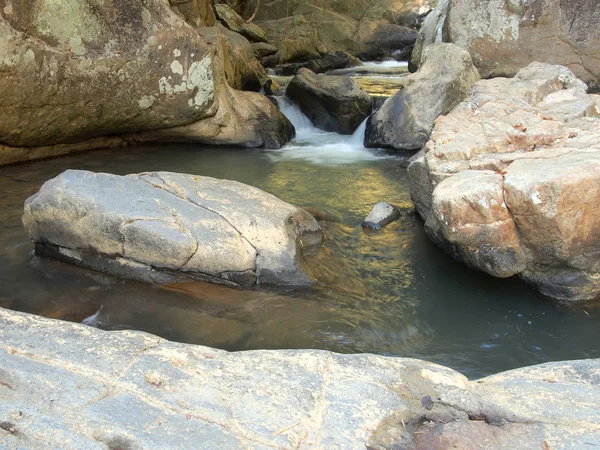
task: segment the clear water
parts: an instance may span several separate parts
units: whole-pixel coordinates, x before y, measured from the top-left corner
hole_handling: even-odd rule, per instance
[[[553,360],[600,357],[600,304],[566,307],[548,301],[517,279],[500,280],[475,272],[448,258],[426,238],[419,218],[407,216],[376,233],[362,231],[361,223],[374,203],[384,200],[409,208],[410,204],[406,171],[399,166],[403,157],[365,149],[352,137],[342,138],[299,126],[298,138],[282,151],[247,150],[188,146],[166,146],[94,152],[0,168],[0,306],[54,318],[82,322],[105,329],[139,329],[178,341],[208,345],[230,350],[294,348],[318,348],[347,353],[364,352],[420,358],[448,365],[473,378],[516,367]],[[237,180],[260,187],[292,203],[322,211],[328,220],[323,225],[327,239],[322,249],[306,256],[319,282],[312,288],[239,290],[201,283],[157,287],[119,279],[31,255],[32,247],[20,223],[24,199],[38,190],[42,183],[69,167],[120,174],[157,170],[177,171]]]

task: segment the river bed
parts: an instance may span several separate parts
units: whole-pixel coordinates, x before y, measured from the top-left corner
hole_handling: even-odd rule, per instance
[[[251,150],[190,146],[165,146],[97,151],[0,168],[1,207],[0,236],[0,306],[54,318],[80,322],[108,330],[133,329],[146,331],[172,340],[212,346],[233,351],[255,349],[316,348],[345,353],[363,352],[419,358],[447,365],[473,378],[517,367],[554,360],[600,357],[600,310],[598,303],[568,307],[548,301],[519,279],[496,279],[469,269],[447,257],[426,238],[420,218],[408,214],[378,232],[365,232],[360,225],[374,203],[385,200],[407,210],[411,207],[406,170],[400,164],[407,156],[362,148],[362,132],[346,137],[318,131],[293,106],[280,100],[298,130],[298,137],[282,150]],[[328,221],[322,223],[326,237],[324,247],[305,256],[318,281],[316,287],[240,290],[196,282],[158,287],[119,279],[32,255],[33,248],[20,223],[24,200],[44,183],[69,167],[119,174],[164,170],[233,179],[259,187],[291,203],[321,211]]]

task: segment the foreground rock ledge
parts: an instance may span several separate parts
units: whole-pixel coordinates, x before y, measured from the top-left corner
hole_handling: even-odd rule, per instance
[[[233,285],[251,286],[258,283],[302,285],[312,283],[313,279],[302,258],[302,248],[322,243],[323,236],[320,226],[310,214],[259,189],[238,182],[169,172],[146,173],[123,176],[77,170],[68,170],[43,185],[40,191],[26,201],[23,222],[31,238],[36,244],[36,253],[53,256],[71,263],[117,275],[149,282],[171,282],[186,277]]]
[[[170,342],[149,334],[131,331],[107,332],[81,325],[0,309],[0,448],[55,449],[146,449],[167,448],[190,449],[310,449],[462,449],[527,450],[548,448],[555,450],[600,447],[600,378],[600,359],[544,364],[503,373],[472,382],[453,370],[419,360],[363,355],[341,355],[315,350],[227,352],[205,347]]]

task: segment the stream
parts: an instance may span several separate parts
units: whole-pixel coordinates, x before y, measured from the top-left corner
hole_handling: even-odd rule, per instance
[[[598,303],[570,307],[550,302],[518,279],[496,279],[469,269],[446,256],[426,238],[420,218],[406,214],[379,232],[364,231],[360,224],[375,202],[387,201],[408,210],[411,206],[406,170],[400,164],[408,155],[363,148],[364,124],[352,137],[319,131],[294,105],[279,97],[281,108],[297,128],[297,137],[281,150],[254,150],[178,145],[95,151],[0,168],[0,268],[0,306],[53,318],[81,322],[107,330],[133,329],[146,331],[175,341],[206,345],[229,350],[313,348],[345,353],[365,352],[424,359],[449,366],[472,378],[527,365],[549,361],[600,357],[600,308]],[[196,282],[159,287],[123,280],[32,255],[32,246],[20,223],[24,200],[38,190],[42,183],[69,168],[121,174],[160,170],[190,173],[237,180],[260,188],[288,202],[322,212],[326,240],[323,247],[305,256],[318,281],[315,287],[242,290]]]

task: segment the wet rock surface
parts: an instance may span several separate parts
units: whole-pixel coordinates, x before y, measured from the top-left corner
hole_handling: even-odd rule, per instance
[[[310,214],[256,188],[233,181],[165,172],[120,176],[74,170],[69,170],[43,185],[39,192],[26,201],[23,222],[39,254],[53,256],[71,263],[129,278],[160,283],[192,278],[233,285],[250,286],[259,283],[282,284],[311,284],[313,279],[302,258],[302,248],[320,244],[323,236],[318,224]],[[131,193],[135,193],[135,200],[129,201]]]
[[[550,363],[511,371],[473,381],[448,368],[418,360],[367,355],[344,355],[312,350],[229,352],[198,346],[173,343],[146,333],[127,331],[107,332],[84,326],[0,309],[0,446],[10,448],[104,449],[108,448],[198,448],[198,444],[212,448],[263,448],[384,449],[407,448],[420,450],[442,448],[513,450],[550,449],[577,449],[600,445],[600,418],[596,406],[600,402],[598,384],[599,360],[590,360]]]
[[[544,294],[562,301],[593,299],[600,293],[599,252],[600,219],[594,206],[600,199],[600,121],[595,96],[586,94],[586,86],[565,67],[533,62],[512,79],[500,78],[478,82],[473,86],[469,97],[449,114],[438,119],[431,139],[426,145],[424,154],[410,164],[411,196],[426,224],[427,235],[454,257],[473,267],[498,277],[518,275],[535,286]]]
[[[369,115],[372,109],[372,98],[361,89],[354,79],[342,76],[334,76],[318,75],[307,69],[302,68],[289,84],[286,90],[286,95],[298,104],[305,115],[309,117],[316,126],[324,130],[337,132],[343,134],[352,134],[356,129]]]

